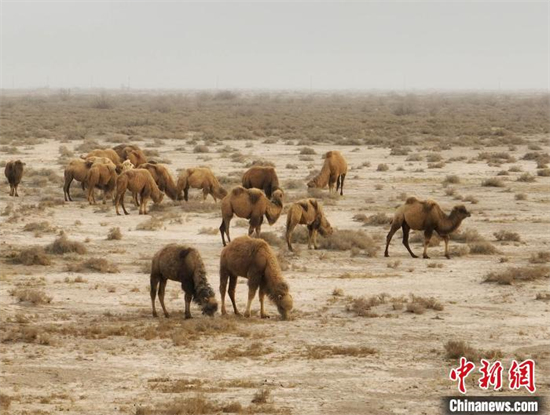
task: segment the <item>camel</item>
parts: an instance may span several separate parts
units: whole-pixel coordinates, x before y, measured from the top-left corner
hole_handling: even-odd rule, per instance
[[[203,314],[211,316],[216,312],[218,307],[213,290],[207,280],[205,267],[199,252],[195,248],[174,244],[169,244],[155,254],[152,261],[152,269],[150,277],[150,292],[152,304],[152,311],[153,317],[157,317],[155,305],[155,299],[157,292],[157,286],[159,298],[165,317],[169,319],[169,314],[166,309],[164,302],[165,288],[168,280],[176,281],[181,283],[182,289],[185,293],[185,319],[192,318],[190,311],[190,304],[192,300],[201,306]]]
[[[9,182],[10,188],[9,196],[15,197],[19,197],[18,192],[18,187],[21,181],[24,171],[24,166],[27,164],[19,160],[12,161],[8,161],[5,167],[5,175]]]
[[[117,181],[117,177],[116,168],[111,164],[96,164],[92,162],[92,164],[88,171],[85,179],[85,183],[87,188],[87,198],[90,204],[96,204],[94,189],[97,187],[103,190],[103,204],[105,204],[107,196],[111,197]]]
[[[130,160],[135,167],[139,167],[143,164],[148,162],[147,158],[141,148],[136,145],[128,144],[129,145],[124,144],[120,144],[112,148],[118,155],[121,160]]]
[[[279,181],[275,170],[273,167],[265,166],[254,166],[245,172],[242,178],[242,186],[246,188],[255,188],[263,190],[267,197],[271,198],[273,191],[279,189]]]
[[[269,224],[272,225],[277,221],[283,210],[283,192],[279,189],[273,192],[271,200],[266,197],[262,190],[256,189],[246,189],[241,186],[237,186],[221,201],[222,222],[219,228],[221,234],[223,245],[226,246],[224,234],[226,234],[229,242],[231,241],[229,232],[231,219],[235,215],[241,218],[249,219],[249,236],[256,230],[256,237],[259,237],[264,215],[267,219]]]
[[[325,156],[325,160],[321,172],[308,183],[308,187],[313,188],[324,188],[328,183],[330,193],[333,193],[334,185],[336,182],[336,193],[340,188],[340,195],[343,195],[344,180],[347,173],[347,163],[345,159],[339,151],[328,151]]]
[[[235,300],[235,291],[238,277],[240,276],[248,279],[248,285],[249,289],[247,307],[244,315],[248,318],[251,314],[251,304],[257,290],[259,287],[260,312],[261,318],[268,318],[264,308],[264,298],[266,294],[277,307],[282,319],[287,320],[293,307],[293,299],[289,292],[289,287],[282,276],[281,271],[276,255],[267,242],[260,239],[253,239],[248,236],[242,236],[229,243],[222,251],[220,261],[220,279],[221,311],[222,315],[228,314],[225,307],[225,298],[227,283],[229,278],[229,295],[236,315],[240,315]]]
[[[103,157],[90,157],[86,160],[78,159],[72,159],[65,168],[64,175],[65,180],[63,188],[65,201],[72,201],[70,194],[70,186],[73,180],[75,180],[81,183],[83,192],[86,188],[85,184],[87,175],[89,170],[93,164],[106,164],[115,167],[114,163],[110,159]],[[128,160],[121,164],[123,171],[134,167]]]
[[[293,251],[291,243],[291,234],[295,227],[299,224],[307,225],[308,231],[308,249],[311,249],[311,245],[312,241],[315,249],[318,249],[316,238],[318,232],[320,232],[323,236],[332,234],[333,230],[324,213],[321,204],[316,199],[311,198],[307,199],[303,199],[296,202],[291,206],[287,214],[286,231],[286,239],[289,251]]]
[[[178,195],[183,189],[183,197],[185,201],[188,201],[188,192],[190,187],[204,190],[203,191],[203,203],[209,194],[213,197],[216,203],[218,199],[222,199],[227,195],[227,191],[222,187],[217,179],[209,168],[199,167],[197,168],[188,168],[181,173],[178,179]]]
[[[156,204],[161,203],[164,195],[159,189],[149,171],[145,169],[133,169],[123,172],[118,178],[116,184],[116,188],[115,207],[117,215],[120,215],[119,208],[120,203],[124,212],[127,216],[129,214],[125,208],[124,201],[125,192],[128,190],[134,194],[140,195],[139,214],[147,214],[147,203],[151,197]]]
[[[156,183],[161,191],[165,192],[168,197],[172,200],[181,200],[181,193],[168,170],[164,165],[160,164],[145,163],[140,166],[140,168],[147,169],[151,174]]]
[[[105,157],[111,160],[115,164],[118,174],[123,170],[121,165],[124,160],[112,149],[97,149],[90,152],[86,155],[81,155],[80,158],[85,160],[91,157]]]
[[[471,216],[463,204],[455,206],[449,215],[446,215],[437,203],[431,200],[421,201],[414,197],[409,197],[404,205],[400,206],[397,210],[392,221],[391,228],[386,239],[385,257],[389,256],[388,248],[391,240],[396,231],[401,227],[403,231],[403,244],[413,258],[418,258],[411,250],[409,244],[409,233],[411,229],[424,231],[424,245],[423,258],[430,258],[427,254],[427,248],[434,231],[440,235],[445,243],[445,258],[451,259],[448,250],[449,234],[457,230],[464,219]]]

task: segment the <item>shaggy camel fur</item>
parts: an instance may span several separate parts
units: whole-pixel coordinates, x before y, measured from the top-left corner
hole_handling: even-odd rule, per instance
[[[140,168],[148,170],[151,174],[156,183],[161,191],[165,192],[168,197],[173,200],[181,200],[181,193],[168,170],[164,165],[160,164],[145,163],[140,166]]]
[[[113,150],[117,153],[121,160],[129,160],[136,167],[141,167],[142,164],[147,163],[147,158],[142,150],[138,146],[134,145],[128,145],[122,144],[117,146],[113,147],[112,151]]]
[[[263,190],[267,197],[271,198],[273,191],[279,189],[279,181],[275,170],[273,167],[263,166],[254,166],[245,172],[242,178],[242,186],[246,188],[255,188]]]
[[[259,237],[264,215],[267,219],[269,224],[272,225],[276,222],[281,214],[283,207],[283,192],[279,189],[273,192],[271,200],[266,197],[262,190],[256,189],[246,189],[240,186],[236,186],[221,202],[222,222],[219,227],[224,247],[226,244],[224,235],[226,234],[229,242],[231,241],[229,232],[231,219],[235,215],[249,220],[249,236],[256,230],[256,237]]]
[[[315,249],[318,249],[316,238],[318,230],[323,236],[332,234],[333,230],[324,213],[320,202],[312,198],[307,199],[303,199],[296,202],[291,206],[287,214],[286,231],[286,239],[289,250],[293,251],[291,243],[291,235],[294,229],[298,224],[307,225],[308,231],[308,249],[311,249],[311,245],[312,241]]]
[[[220,261],[220,279],[221,313],[226,315],[225,298],[227,283],[229,278],[229,294],[235,314],[240,315],[235,300],[235,291],[238,277],[240,276],[248,279],[248,299],[245,316],[249,317],[251,313],[251,304],[257,290],[259,287],[260,312],[261,318],[267,318],[264,308],[264,298],[266,294],[276,306],[283,319],[288,319],[293,306],[293,299],[289,292],[289,287],[282,276],[280,267],[275,254],[266,241],[259,239],[253,239],[247,236],[242,236],[229,243],[222,251]]]
[[[209,168],[188,168],[181,173],[178,179],[178,195],[183,189],[183,197],[185,201],[188,201],[188,192],[190,187],[195,188],[202,189],[203,193],[203,201],[205,201],[209,193],[217,203],[217,199],[222,199],[227,195],[227,191],[222,187],[217,179]]]
[[[139,214],[147,214],[147,204],[150,198],[157,204],[162,201],[164,194],[159,189],[149,171],[145,169],[133,169],[123,172],[118,178],[116,184],[116,188],[115,207],[117,215],[120,215],[119,206],[121,204],[124,212],[127,216],[129,214],[125,208],[124,201],[125,192],[128,190],[134,194],[138,194],[140,198]]]
[[[92,151],[86,155],[81,155],[80,158],[85,160],[91,157],[105,157],[111,160],[115,165],[117,169],[117,173],[121,173],[122,169],[121,163],[122,165],[123,160],[114,150],[110,149],[97,149]]]
[[[448,251],[449,234],[457,230],[463,220],[472,215],[467,210],[464,205],[459,205],[455,206],[449,215],[446,215],[435,201],[421,201],[413,197],[409,197],[406,201],[406,203],[398,208],[393,219],[390,230],[386,239],[385,257],[389,256],[388,248],[391,240],[395,232],[401,227],[403,231],[403,244],[413,258],[418,258],[411,250],[409,244],[409,235],[410,229],[424,231],[424,245],[423,258],[429,258],[427,254],[427,248],[434,231],[440,235],[445,243],[445,256],[450,259]]]
[[[89,170],[93,164],[106,164],[115,167],[114,163],[110,159],[103,157],[91,157],[85,160],[79,159],[72,159],[65,168],[64,175],[65,180],[63,188],[65,201],[72,201],[70,194],[70,186],[73,180],[75,180],[81,183],[82,189],[84,192],[86,179]],[[123,163],[123,169],[130,167]]]
[[[340,188],[340,195],[343,195],[344,180],[347,173],[347,163],[345,159],[339,151],[328,151],[325,156],[325,160],[321,172],[308,183],[308,187],[324,188],[328,184],[329,188],[329,192],[332,192],[334,188],[334,184],[336,183],[336,193]]]
[[[190,305],[192,299],[196,303],[201,306],[203,314],[211,316],[216,312],[218,307],[213,290],[207,280],[205,267],[199,252],[195,248],[174,244],[169,244],[156,253],[152,261],[152,269],[150,277],[150,292],[152,304],[152,312],[154,317],[158,317],[155,307],[155,298],[158,290],[159,299],[166,318],[170,317],[164,304],[165,288],[168,280],[176,281],[181,283],[182,289],[185,293],[185,319],[191,318]]]
[[[18,192],[18,187],[21,181],[23,175],[25,163],[20,160],[8,161],[5,167],[5,175],[9,182],[10,188],[9,196],[19,197]]]
[[[111,164],[96,164],[92,162],[92,164],[87,173],[85,181],[87,189],[87,198],[90,204],[96,204],[94,188],[95,189],[96,187],[103,190],[103,204],[105,204],[107,197],[112,197],[112,193],[116,186],[117,178],[116,168]]]

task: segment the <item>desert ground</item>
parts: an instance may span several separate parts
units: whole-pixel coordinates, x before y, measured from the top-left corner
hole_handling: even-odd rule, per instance
[[[8,197],[9,187],[3,176],[0,203],[0,278],[1,362],[0,385],[2,412],[13,414],[165,414],[250,413],[310,414],[440,414],[441,397],[459,393],[447,376],[461,354],[479,364],[480,357],[502,361],[507,371],[512,359],[535,359],[537,395],[549,395],[550,244],[550,150],[547,95],[463,94],[324,94],[211,92],[159,94],[131,93],[80,93],[65,90],[4,94],[1,103],[0,162],[18,158],[27,163],[18,198]],[[329,238],[319,237],[319,250],[307,250],[304,226],[295,232],[294,252],[289,252],[283,239],[286,213],[271,227],[265,221],[261,233],[275,251],[295,302],[291,321],[282,321],[272,303],[267,304],[271,319],[260,319],[257,297],[250,319],[229,314],[205,317],[194,304],[190,321],[183,318],[184,301],[180,285],[169,280],[166,304],[172,316],[152,318],[148,278],[153,254],[170,242],[197,247],[206,265],[209,279],[219,301],[220,205],[192,188],[190,202],[165,199],[142,217],[126,195],[130,216],[117,216],[112,202],[90,206],[78,182],[72,184],[73,203],[63,201],[63,170],[69,160],[95,148],[111,147],[121,143],[135,143],[145,150],[149,158],[166,164],[175,179],[182,168],[208,165],[227,189],[239,184],[242,173],[251,165],[273,163],[285,193],[285,207],[303,197],[317,197],[335,231]],[[436,200],[446,212],[463,203],[471,213],[451,239],[451,260],[443,257],[443,243],[435,238],[429,250],[431,259],[411,258],[401,243],[401,230],[392,239],[389,258],[383,257],[385,239],[394,210],[410,196]],[[350,165],[342,197],[317,188],[308,193],[307,181],[322,165],[325,152],[339,149]],[[477,372],[466,379],[469,395],[515,395],[526,391],[480,391]],[[231,238],[247,234],[247,221],[233,218]],[[240,278],[236,292],[242,312],[247,298],[246,280]],[[411,233],[414,253],[422,254],[422,233]]]

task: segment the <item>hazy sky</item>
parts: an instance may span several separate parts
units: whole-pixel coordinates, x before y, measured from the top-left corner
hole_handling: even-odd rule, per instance
[[[549,89],[549,2],[489,3],[485,2],[437,3],[175,3],[70,2],[10,3],[2,3],[2,38],[1,81],[4,88],[45,87],[96,87],[117,88],[129,81],[132,88],[214,88],[235,88],[310,89],[310,81],[315,89],[497,89],[500,83],[502,89]]]

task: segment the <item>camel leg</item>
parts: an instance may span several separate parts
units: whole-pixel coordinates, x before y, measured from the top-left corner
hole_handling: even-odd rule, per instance
[[[262,319],[269,318],[269,316],[265,311],[264,306],[265,294],[266,294],[262,286],[260,285],[259,291],[260,311],[260,315]]]
[[[312,249],[311,245],[313,237],[313,229],[312,225],[309,225],[307,226],[308,230],[308,249]]]
[[[18,192],[18,185],[17,183],[14,187],[15,191],[15,197],[19,197]]]
[[[225,300],[227,285],[229,275],[224,271],[220,270],[220,288],[219,286],[221,301],[221,313],[222,315],[226,315],[227,313],[225,305]]]
[[[448,250],[449,238],[450,240],[449,235],[445,235],[441,238],[443,238],[445,245],[445,256],[448,260],[449,259],[451,258]]]
[[[10,189],[9,196],[13,197],[14,195],[14,186],[10,184]]]
[[[223,219],[219,229],[221,234],[222,240],[223,245],[226,246],[225,235],[227,235],[228,242],[231,242],[229,228],[230,230],[230,224],[231,218],[227,220]]]
[[[123,209],[125,215],[129,215],[128,211],[126,210],[124,201],[125,197],[125,190],[122,194],[120,199],[121,205]]]
[[[164,302],[166,283],[167,285],[167,279],[163,279],[160,281],[160,285],[158,293],[160,302],[166,318],[169,318],[169,314],[166,309]]]
[[[342,174],[340,177],[341,181],[340,186],[340,195],[343,196],[343,192],[344,182],[346,175],[347,174]]]
[[[115,198],[115,210],[117,215],[121,215],[119,211],[120,201],[120,195],[117,191]]]
[[[141,200],[141,204],[140,208],[143,207],[143,215],[146,215],[148,213],[147,210],[147,205],[149,201],[149,197],[145,196],[142,196]]]
[[[158,317],[155,306],[155,301],[157,290],[159,283],[159,279],[157,275],[151,274],[150,285],[150,293],[152,305],[152,311],[153,317]]]
[[[187,203],[188,199],[188,196],[189,186],[186,186],[184,189],[184,199]]]
[[[296,225],[295,225],[291,223],[287,226],[285,237],[287,242],[288,248],[290,251],[294,251],[293,250],[291,243],[291,236],[294,229]]]
[[[138,207],[140,206],[138,198],[138,194],[137,193],[133,193],[132,195],[133,201],[135,206]]]
[[[192,294],[185,293],[185,319],[191,319],[192,317],[190,311],[190,306],[192,298],[193,297]]]
[[[337,176],[336,181],[336,193],[338,193],[341,183],[340,182],[340,177],[342,176]]]
[[[392,223],[391,228],[386,238],[386,240],[385,257],[389,257],[389,245],[393,236],[397,230],[401,227],[401,224],[397,223],[393,222]]]
[[[70,186],[72,182],[73,178],[68,178],[65,180],[64,189],[63,187],[65,201],[72,201],[70,194]]]
[[[410,226],[405,222],[404,221],[402,226],[403,234],[403,244],[413,258],[417,258],[417,257],[412,251],[409,245],[409,240]]]
[[[313,229],[312,234],[313,245],[315,250],[319,249],[318,248],[317,241],[317,229]]]
[[[251,285],[250,281],[251,281],[249,278],[249,288],[247,305],[246,310],[244,314],[245,317],[250,317],[251,315],[251,306],[253,299],[254,298],[258,287],[257,284],[252,283]]]
[[[237,277],[235,277],[231,275],[230,277],[228,293],[230,298],[231,299],[234,311],[235,314],[240,316],[241,314],[238,310],[236,303],[235,296],[236,287],[237,283]]]
[[[429,230],[426,230],[424,233],[425,238],[424,241],[424,245],[423,258],[428,259],[429,259],[429,256],[427,254],[427,250],[430,240],[432,236],[433,231]]]

